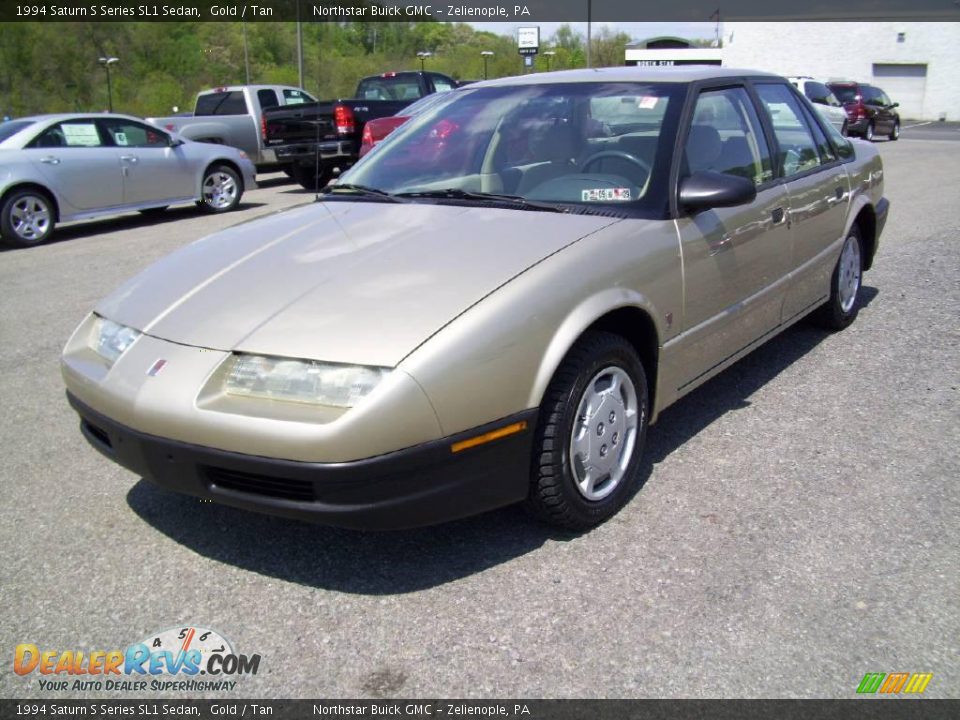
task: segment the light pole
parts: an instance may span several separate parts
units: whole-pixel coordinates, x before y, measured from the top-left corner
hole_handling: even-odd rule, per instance
[[[592,0],[587,0],[587,21],[586,64],[587,68],[592,68],[591,49],[591,35],[592,13]]]
[[[542,53],[546,58],[547,64],[547,71],[549,72],[551,68],[551,62],[552,58],[556,55],[556,51],[549,50]]]
[[[112,98],[112,89],[110,71],[110,65],[111,65],[119,61],[119,58],[111,56],[109,57],[99,57],[98,62],[103,65],[106,71],[108,90],[108,107],[110,112],[113,113]]]
[[[432,56],[432,53],[427,51],[419,51],[416,56],[420,59],[421,67],[421,72],[423,72],[425,67],[425,59]]]
[[[489,57],[493,56],[495,52],[486,50],[480,53],[483,59],[484,67],[484,80],[488,79],[488,61]]]

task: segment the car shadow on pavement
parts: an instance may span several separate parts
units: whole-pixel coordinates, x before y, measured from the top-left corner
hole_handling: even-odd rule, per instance
[[[194,206],[180,206],[171,208],[158,215],[146,215],[139,213],[130,213],[103,219],[78,222],[56,226],[50,239],[38,247],[54,245],[71,240],[126,230],[135,230],[178,221],[183,219],[204,217],[208,214]],[[236,223],[245,219],[241,213],[246,210],[262,207],[267,203],[243,201],[229,214],[236,216]],[[0,252],[32,249],[7,246],[0,240]]]
[[[141,479],[127,494],[128,505],[141,518],[163,534],[203,556],[260,574],[304,585],[343,592],[370,595],[404,594],[441,585],[492,568],[535,550],[549,541],[574,541],[583,534],[559,532],[531,520],[516,506],[433,527],[393,532],[365,532],[328,527],[244,511],[167,491]],[[647,479],[655,466],[697,433],[728,412],[748,407],[752,394],[823,341],[830,333],[803,322],[767,343],[665,411],[649,433],[640,474]],[[877,294],[876,289],[864,287],[862,305],[867,305]]]

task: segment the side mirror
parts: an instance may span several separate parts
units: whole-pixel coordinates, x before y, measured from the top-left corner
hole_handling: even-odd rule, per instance
[[[899,103],[897,102],[895,102],[889,105],[890,110],[891,109],[899,107]]]
[[[697,171],[681,182],[679,192],[679,206],[693,212],[697,212],[711,208],[737,206],[753,202],[756,198],[756,187],[753,182],[745,178],[709,171]]]
[[[182,139],[171,136],[169,144],[170,148],[175,148],[183,145],[186,143]]]

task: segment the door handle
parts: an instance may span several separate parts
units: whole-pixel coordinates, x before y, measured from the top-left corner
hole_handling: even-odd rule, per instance
[[[834,205],[841,202],[845,199],[845,195],[844,191],[842,187],[838,186],[832,195],[827,197],[826,201],[828,205]]]
[[[138,163],[138,159],[136,156],[128,155],[119,156],[121,160],[133,164]]]
[[[778,207],[772,211],[771,217],[774,225],[778,225],[782,223],[784,219],[785,215],[784,209],[782,207]]]
[[[40,159],[40,162],[47,164],[56,165],[61,162],[59,158],[51,156],[47,156]]]

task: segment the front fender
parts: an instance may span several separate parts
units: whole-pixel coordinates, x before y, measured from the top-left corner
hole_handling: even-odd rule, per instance
[[[662,343],[672,330],[663,325],[666,316],[682,316],[682,283],[678,245],[674,227],[669,221],[623,220],[600,230],[536,264],[441,329],[400,363],[400,368],[416,379],[429,397],[445,434],[452,434],[539,406],[550,380],[572,345],[592,324],[611,311],[623,308],[638,308],[650,316]]]
[[[553,376],[566,355],[578,338],[600,319],[612,312],[623,309],[637,309],[646,313],[654,322],[658,337],[662,337],[664,329],[657,324],[658,313],[650,299],[640,292],[625,288],[609,288],[600,291],[584,299],[570,311],[557,328],[544,353],[533,383],[527,405],[533,407],[539,405]]]

